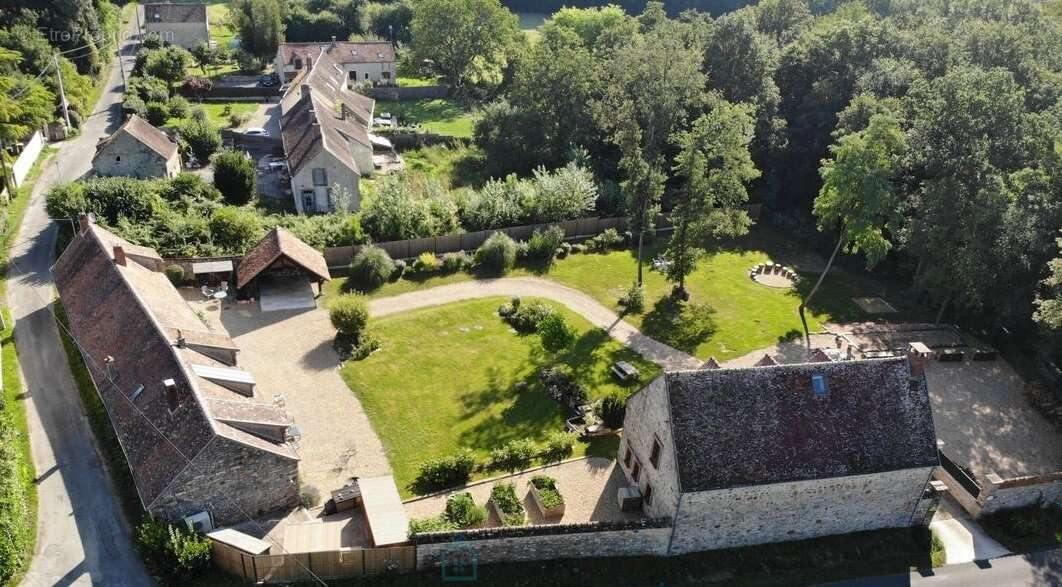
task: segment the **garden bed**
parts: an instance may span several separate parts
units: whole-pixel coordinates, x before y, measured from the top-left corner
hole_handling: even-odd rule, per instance
[[[532,497],[543,517],[552,518],[563,516],[565,509],[565,504],[564,499],[557,487],[555,479],[544,475],[537,475],[532,477],[529,484]]]

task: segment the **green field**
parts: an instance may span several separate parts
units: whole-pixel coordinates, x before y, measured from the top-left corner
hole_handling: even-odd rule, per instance
[[[700,262],[696,271],[688,278],[687,287],[691,294],[691,305],[701,310],[692,317],[698,318],[702,328],[691,328],[688,319],[667,301],[671,287],[662,274],[645,270],[646,308],[644,313],[623,317],[650,336],[704,359],[713,356],[720,360],[728,360],[800,335],[802,328],[796,308],[817,275],[807,274],[801,286],[793,291],[764,287],[750,280],[747,275],[749,268],[768,259],[783,260],[790,244],[768,233],[762,232],[716,250]],[[636,274],[635,255],[629,251],[615,251],[605,254],[577,254],[556,262],[551,268],[518,267],[509,276],[535,276],[555,280],[579,289],[619,313],[618,299],[633,282]],[[836,273],[828,277],[809,310],[809,326],[814,332],[826,320],[868,319],[850,299],[859,295],[878,295],[873,285],[847,274]],[[406,277],[367,294],[373,297],[382,297],[476,278],[468,273]],[[346,287],[340,278],[329,285],[333,292]],[[658,251],[659,247],[650,247],[645,257],[650,260]]]
[[[208,5],[208,17],[211,39],[215,41],[219,47],[231,47],[236,37],[236,32],[228,23],[228,9],[227,2],[216,2]]]
[[[573,348],[555,357],[543,350],[537,335],[518,335],[495,312],[508,299],[492,298],[418,310],[377,320],[370,326],[382,341],[382,348],[367,359],[343,364],[341,375],[359,399],[384,445],[400,491],[408,497],[419,464],[427,459],[449,455],[459,448],[468,447],[485,457],[491,449],[516,438],[544,439],[549,433],[563,429],[566,411],[545,393],[537,375],[541,368],[562,363],[569,366],[593,399],[623,388],[609,372],[613,362],[626,359],[641,369],[641,381],[625,389],[636,389],[657,375],[660,370],[562,306],[555,306],[579,335]],[[576,457],[587,453],[613,457],[617,445],[617,437],[600,437],[591,444],[576,444]],[[518,390],[519,382],[527,382],[527,389]]]
[[[398,116],[400,123],[404,125],[419,124],[423,131],[433,133],[461,138],[471,138],[473,131],[475,116],[461,107],[456,101],[448,99],[424,99],[409,101],[377,101],[375,108],[376,115],[387,113]]]

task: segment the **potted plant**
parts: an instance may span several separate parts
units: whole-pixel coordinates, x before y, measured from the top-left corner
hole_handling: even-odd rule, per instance
[[[536,475],[531,478],[530,482],[531,494],[537,506],[544,517],[549,518],[562,516],[565,510],[565,504],[564,499],[557,488],[556,481],[554,478],[543,475]]]
[[[504,526],[520,526],[524,524],[525,518],[525,511],[521,502],[517,496],[514,485],[510,483],[497,483],[492,489],[488,503]]]

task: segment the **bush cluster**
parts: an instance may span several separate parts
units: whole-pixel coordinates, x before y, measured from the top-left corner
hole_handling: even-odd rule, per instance
[[[528,246],[527,257],[530,259],[551,262],[564,241],[564,231],[557,226],[553,226],[544,231],[535,230],[528,242]]]
[[[574,342],[576,337],[574,331],[567,323],[561,314],[555,312],[544,317],[539,323],[537,331],[540,336],[542,344],[544,349],[552,353],[556,353],[570,348]]]
[[[190,530],[152,519],[147,518],[137,526],[136,533],[137,547],[150,573],[162,585],[177,585],[184,584],[205,572],[211,565],[212,559],[210,541]]]
[[[588,397],[586,390],[575,379],[570,369],[565,364],[541,370],[539,376],[550,397],[567,407],[573,410],[587,403]]]
[[[543,168],[535,169],[532,179],[520,179],[512,175],[502,180],[492,180],[465,200],[460,211],[461,223],[470,230],[485,230],[529,223],[543,223],[558,222],[579,218],[593,210],[599,192],[591,171],[575,163],[571,163],[550,173]]]
[[[529,468],[539,451],[537,444],[529,439],[514,439],[491,451],[486,466],[488,470],[514,472]]]
[[[538,332],[541,324],[550,316],[556,314],[556,310],[544,302],[536,301],[526,304],[521,303],[520,298],[514,297],[510,303],[499,308],[498,313],[516,331],[522,333],[529,333]]]
[[[350,277],[359,288],[367,291],[378,288],[392,278],[396,271],[395,263],[384,249],[371,245],[367,245],[362,247],[352,261],[350,268]]]
[[[466,528],[480,525],[485,521],[487,516],[485,508],[477,505],[469,492],[463,492],[449,496],[446,505],[443,515],[445,519],[458,528]]]
[[[517,246],[514,240],[505,233],[495,232],[476,250],[475,261],[478,266],[497,274],[503,274],[512,269],[515,264],[517,256]]]
[[[586,240],[583,244],[588,251],[602,253],[610,251],[625,245],[626,238],[613,228],[609,228],[596,236]]]
[[[353,360],[362,360],[381,347],[380,339],[366,329],[369,317],[368,305],[364,296],[359,294],[344,294],[331,301],[328,308],[330,320],[333,326],[337,330],[336,347],[339,352],[346,355]]]
[[[598,412],[604,425],[609,428],[614,429],[618,429],[622,427],[624,422],[626,403],[626,398],[618,392],[614,392],[601,399]]]
[[[476,467],[476,461],[474,453],[467,449],[463,449],[450,456],[426,461],[420,465],[414,485],[417,489],[424,492],[437,490],[464,484],[469,480]]]
[[[501,515],[501,520],[504,526],[520,526],[524,524],[526,512],[520,500],[517,496],[513,483],[498,483],[493,486],[491,492],[490,500],[496,507]]]
[[[577,438],[574,433],[566,431],[555,431],[548,436],[541,448],[540,455],[541,459],[544,464],[551,464],[558,463],[569,457],[573,454],[575,445]]]
[[[462,250],[457,252],[447,253],[442,256],[442,270],[448,273],[470,270],[473,266],[473,259]]]
[[[418,256],[414,261],[411,269],[415,273],[423,274],[437,272],[442,266],[442,261],[431,252],[425,251]]]

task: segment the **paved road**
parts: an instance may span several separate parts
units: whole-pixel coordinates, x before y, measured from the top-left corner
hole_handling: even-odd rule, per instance
[[[1025,555],[1011,556],[990,560],[943,567],[933,570],[931,574],[925,575],[917,572],[832,583],[829,587],[896,587],[907,586],[930,587],[1013,587],[1062,585],[1062,550],[1056,549]]]
[[[74,180],[89,170],[96,142],[120,123],[121,75],[115,67],[94,113],[85,122],[81,136],[63,145],[44,169],[36,185],[11,258],[7,297],[15,322],[15,334],[26,391],[31,448],[38,476],[39,513],[37,546],[24,586],[69,585],[153,585],[138,559],[108,477],[95,448],[93,435],[84,415],[50,309],[54,293],[50,271],[57,230],[44,211],[44,192],[57,182]],[[132,63],[130,46],[122,47],[126,70]]]
[[[431,288],[370,301],[370,313],[376,317],[403,312],[424,307],[446,304],[468,299],[502,296],[530,296],[546,298],[564,305],[585,318],[594,325],[604,329],[615,339],[668,370],[699,368],[705,362],[686,353],[648,337],[623,320],[614,312],[580,291],[548,280],[533,278],[500,278],[476,280]]]

